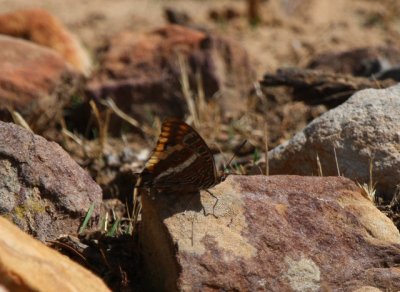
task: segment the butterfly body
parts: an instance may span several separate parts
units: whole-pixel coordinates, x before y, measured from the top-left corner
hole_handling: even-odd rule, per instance
[[[149,188],[173,190],[196,191],[208,189],[220,182],[223,178],[218,176],[213,156],[208,146],[198,133],[191,127],[182,121],[175,119],[168,119],[162,123],[161,133],[153,153],[147,162],[141,176],[141,185]]]

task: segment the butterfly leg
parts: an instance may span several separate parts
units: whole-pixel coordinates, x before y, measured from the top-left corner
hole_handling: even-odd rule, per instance
[[[204,190],[207,192],[216,200],[213,206],[213,212],[211,213],[206,213],[206,211],[203,205],[203,210],[204,216],[207,216],[212,215],[213,217],[218,219],[219,217],[215,215],[215,208],[219,200],[213,193],[208,190]]]

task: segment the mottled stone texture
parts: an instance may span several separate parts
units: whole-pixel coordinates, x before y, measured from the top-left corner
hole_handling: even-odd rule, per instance
[[[396,267],[400,259],[400,235],[393,223],[368,200],[362,196],[357,186],[350,180],[339,177],[261,176],[229,176],[227,180],[210,190],[219,199],[213,212],[214,199],[206,191],[200,194],[157,194],[154,199],[147,195],[143,196],[143,223],[140,236],[149,278],[156,289],[192,291],[342,291],[350,291],[368,286],[383,289],[400,289],[400,270]],[[206,213],[214,213],[217,217],[203,215],[202,206]]]
[[[317,155],[319,158],[323,175],[338,175],[338,171],[342,175],[362,183],[370,183],[370,167],[372,163],[372,181],[376,183],[378,193],[390,198],[400,182],[400,117],[399,113],[400,103],[400,84],[386,89],[368,89],[357,92],[347,101],[338,107],[327,112],[309,124],[303,131],[298,133],[289,141],[275,148],[268,153],[270,174],[285,174],[318,175]]]
[[[49,142],[43,138],[13,124],[0,122],[0,215],[7,217],[25,231],[41,240],[52,240],[63,234],[76,234],[78,228],[91,204],[94,203],[96,207],[94,215],[97,215],[102,198],[101,188],[94,182],[87,172],[80,167],[59,145],[53,142]]]

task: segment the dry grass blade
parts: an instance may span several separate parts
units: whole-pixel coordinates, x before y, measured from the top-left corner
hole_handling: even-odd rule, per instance
[[[335,147],[333,145],[333,148],[335,160],[336,165],[337,169],[337,175],[340,176],[341,176],[339,165],[336,151]]]
[[[370,185],[365,183],[361,184],[357,182],[357,184],[360,189],[362,195],[366,198],[370,200],[374,203],[378,203],[376,201],[376,193],[375,184],[371,187]]]
[[[361,184],[357,182],[357,184],[359,187],[363,196],[367,198],[376,204],[378,203],[376,195],[376,182],[373,182],[373,160],[374,159],[370,158],[369,167],[369,183],[367,184],[365,183]]]
[[[33,133],[32,129],[30,127],[24,118],[16,111],[10,109],[9,111],[11,114],[15,124],[21,126],[27,130]]]
[[[101,217],[98,223],[98,229],[103,233],[105,233],[107,230],[108,217],[108,213],[106,213],[104,217]]]
[[[110,213],[106,212],[104,218],[102,218],[102,220],[98,221],[101,223],[100,227],[100,231],[104,233],[106,233],[108,230],[109,214]]]
[[[200,125],[193,95],[190,89],[189,79],[186,61],[182,55],[178,55],[179,67],[180,67],[181,75],[181,79],[180,81],[183,95],[187,104],[190,115],[193,120],[193,124],[197,129]]]
[[[77,136],[65,128],[62,129],[62,134],[67,137],[74,141],[76,143],[81,146],[83,146],[83,142],[82,139],[81,139]]]
[[[78,137],[78,136],[71,132],[67,129],[66,124],[64,119],[61,119],[60,122],[61,122],[62,134],[67,137],[69,138],[79,145],[83,147],[83,140]]]
[[[382,86],[379,80],[377,80],[375,75],[373,74],[371,77],[371,79],[375,82],[376,86],[376,88],[381,89],[382,89]]]
[[[139,200],[139,196],[138,191],[140,187],[142,179],[141,176],[139,176],[136,182],[133,192],[133,205],[132,214],[130,217],[130,219],[134,222],[132,223],[133,227],[132,234],[137,223],[141,209],[141,204]]]
[[[100,101],[100,103],[106,106],[113,111],[113,113],[117,115],[120,118],[125,121],[136,129],[137,129],[147,134],[153,135],[151,134],[153,134],[151,130],[148,127],[144,126],[141,127],[140,123],[135,119],[130,116],[124,112],[115,104],[114,100],[109,97],[105,100]]]
[[[265,173],[268,177],[269,173],[269,166],[268,153],[269,149],[268,144],[268,126],[266,122],[264,125],[264,135],[265,155]]]
[[[203,85],[202,76],[199,72],[196,73],[197,93],[197,103],[198,115],[198,119],[201,121],[205,121],[207,116],[207,105],[206,101],[205,96]]]
[[[48,243],[52,243],[50,244],[61,246],[61,247],[73,252],[76,255],[86,264],[88,264],[88,261],[84,255],[73,247],[69,245],[59,241],[47,240],[45,241]]]
[[[108,130],[110,114],[110,110],[108,109],[107,108],[105,121],[104,122],[102,118],[99,110],[96,104],[93,100],[89,102],[93,112],[98,124],[99,132],[99,143],[102,151],[107,141]]]
[[[322,167],[318,153],[317,154],[316,158],[318,169],[318,176],[322,177],[323,175]]]

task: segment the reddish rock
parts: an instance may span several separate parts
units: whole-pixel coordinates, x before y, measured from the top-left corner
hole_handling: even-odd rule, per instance
[[[0,241],[0,291],[105,291],[110,291],[103,281],[87,270],[78,264],[48,247],[24,233],[5,219],[0,217],[0,228],[1,232]]]
[[[0,72],[3,72],[0,76],[0,119],[7,119],[8,115],[8,108],[12,108],[21,113],[31,127],[36,132],[41,132],[47,129],[54,123],[56,118],[61,114],[62,107],[70,98],[76,90],[79,83],[80,77],[59,55],[51,50],[26,41],[6,36],[0,36]]]
[[[232,101],[240,98],[251,89],[254,76],[246,51],[237,43],[229,39],[175,25],[169,25],[147,33],[139,34],[131,32],[124,32],[119,34],[112,39],[101,61],[100,70],[88,85],[88,93],[97,98],[112,97],[121,109],[139,119],[147,119],[150,111],[162,118],[169,116],[182,116],[186,110],[186,103],[182,94],[181,77],[182,67],[179,62],[179,56],[186,60],[189,80],[192,89],[196,92],[197,82],[196,74],[200,72],[205,98],[211,98],[216,92],[229,93],[230,104],[236,104]]]
[[[148,275],[154,285],[153,289],[175,291],[349,291],[369,286],[396,291],[400,289],[400,269],[396,267],[400,254],[400,234],[391,221],[373,205],[371,201],[363,197],[358,187],[351,180],[341,177],[259,176],[229,176],[227,180],[211,190],[219,199],[213,212],[214,199],[206,191],[200,194],[157,194],[154,199],[144,194],[143,201],[143,218],[140,238],[142,242]],[[207,213],[214,213],[217,217],[203,215],[202,205]]]
[[[92,179],[59,145],[53,142],[49,142],[43,138],[13,124],[0,122],[0,215],[5,216],[15,223],[23,230],[41,240],[52,240],[63,234],[76,234],[79,226],[92,203],[96,205],[94,216],[98,215],[98,211],[102,200],[102,190]]]
[[[0,34],[8,35],[19,38],[23,38],[41,45],[52,49],[56,51],[77,70],[86,75],[90,74],[91,68],[91,61],[89,56],[75,36],[55,17],[45,10],[39,9],[30,9],[24,10],[15,11],[5,14],[0,15]]]

